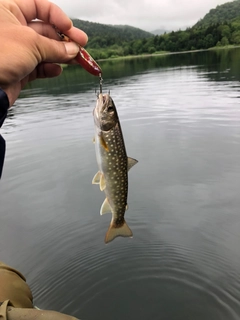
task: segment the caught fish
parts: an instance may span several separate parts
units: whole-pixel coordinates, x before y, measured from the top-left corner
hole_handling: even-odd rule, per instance
[[[115,104],[109,94],[105,94],[99,93],[96,106],[93,112],[95,127],[95,144],[96,154],[99,170],[93,179],[92,184],[100,184],[100,190],[105,192],[106,198],[103,203],[100,210],[101,215],[110,212],[112,213],[112,219],[108,230],[105,237],[105,243],[107,243],[119,236],[126,237],[132,237],[132,232],[125,220],[124,216],[127,209],[128,183],[128,172],[138,161],[132,158],[127,157],[123,136]]]

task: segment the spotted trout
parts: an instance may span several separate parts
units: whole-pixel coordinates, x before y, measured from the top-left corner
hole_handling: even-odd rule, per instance
[[[96,106],[93,112],[95,127],[95,146],[96,154],[99,170],[94,177],[92,183],[100,185],[100,190],[105,192],[106,198],[103,203],[100,210],[101,215],[110,212],[112,213],[112,219],[108,230],[105,237],[105,243],[107,243],[119,236],[126,237],[132,237],[132,232],[126,222],[124,217],[127,207],[128,185],[128,172],[138,161],[132,158],[127,157],[123,136],[115,104],[109,94],[104,94],[100,93],[98,96]]]

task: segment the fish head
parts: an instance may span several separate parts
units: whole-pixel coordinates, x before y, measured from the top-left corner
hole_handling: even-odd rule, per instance
[[[108,131],[115,127],[116,123],[119,121],[117,111],[114,103],[112,99],[109,94],[104,94],[100,93],[98,96],[96,106],[93,112],[94,120],[96,126],[102,131]]]

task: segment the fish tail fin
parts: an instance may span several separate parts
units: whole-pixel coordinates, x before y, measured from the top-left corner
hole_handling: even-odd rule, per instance
[[[111,242],[113,240],[117,237],[119,236],[126,237],[132,237],[133,235],[132,231],[131,230],[124,219],[123,220],[121,224],[122,225],[117,225],[115,220],[112,220],[108,230],[105,236],[105,243]]]

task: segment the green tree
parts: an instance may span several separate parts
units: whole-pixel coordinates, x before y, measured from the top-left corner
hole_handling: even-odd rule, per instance
[[[148,49],[148,53],[152,54],[152,53],[156,52],[156,51],[155,47],[149,47]]]
[[[132,53],[136,55],[137,54],[141,54],[143,49],[141,40],[137,40],[133,42],[132,49]]]
[[[212,34],[207,34],[207,36],[205,38],[205,48],[209,48],[215,46],[214,40]]]
[[[229,42],[227,37],[224,37],[221,39],[221,43],[219,43],[223,46],[225,46],[229,45]]]
[[[218,28],[219,31],[222,37],[227,37],[225,38],[229,39],[231,35],[231,30],[229,26],[227,25],[220,25]]]
[[[240,44],[240,30],[236,31],[233,32],[231,40],[233,44]]]

